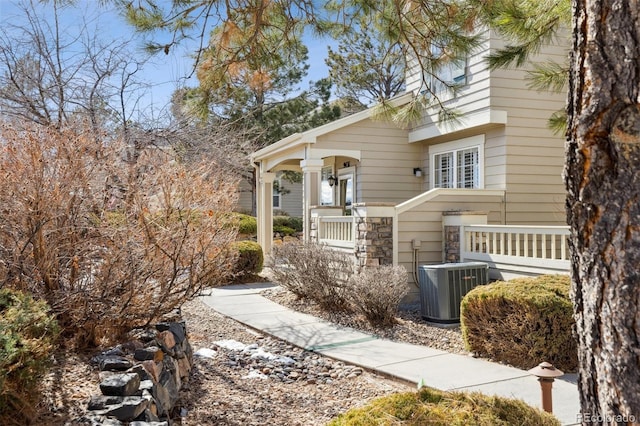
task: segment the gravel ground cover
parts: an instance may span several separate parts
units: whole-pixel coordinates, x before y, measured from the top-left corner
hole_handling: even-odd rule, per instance
[[[190,380],[181,393],[181,400],[175,412],[175,425],[322,425],[338,414],[378,397],[396,392],[416,389],[413,385],[393,380],[294,346],[254,330],[219,314],[196,298],[182,307],[182,315],[187,324],[189,339],[196,355]],[[39,409],[40,415],[34,424],[53,425],[73,424],[68,421],[81,415],[91,395],[97,392],[98,372],[90,363],[91,354],[79,354],[69,351],[56,353],[53,368],[44,380],[42,401]],[[330,315],[305,301],[298,300],[288,291],[277,287],[263,292],[264,296],[285,306],[389,339],[433,347],[457,353],[465,353],[458,327],[448,328],[436,327],[422,320],[417,305],[400,311],[395,327],[382,330],[371,327],[363,319],[348,315]]]

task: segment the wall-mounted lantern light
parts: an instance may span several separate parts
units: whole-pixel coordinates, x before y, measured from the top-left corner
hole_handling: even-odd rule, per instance
[[[332,187],[336,184],[338,180],[335,176],[331,175],[330,175],[327,180],[331,188]]]
[[[414,176],[419,177],[421,177],[422,176],[422,172],[421,168],[414,168],[413,171]]]

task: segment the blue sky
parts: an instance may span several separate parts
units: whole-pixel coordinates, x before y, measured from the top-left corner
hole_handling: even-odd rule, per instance
[[[189,56],[194,50],[195,44],[181,46],[171,51],[168,55],[158,54],[153,57],[150,63],[146,64],[141,77],[148,85],[141,104],[150,106],[157,111],[167,104],[174,90],[178,87],[185,86],[193,86],[197,84],[195,77],[185,80],[192,70],[193,61]],[[118,14],[112,5],[100,5],[99,0],[76,0],[74,7],[66,7],[60,14],[65,30],[71,33],[78,33],[82,21],[87,21],[87,26],[90,31],[96,31],[101,40],[107,42],[133,39],[142,56],[144,40],[131,29]],[[328,70],[324,62],[327,55],[328,40],[307,37],[306,41],[309,49],[309,75],[300,88],[306,89],[310,80],[315,81],[328,75]],[[0,25],[9,22],[15,25],[24,22],[25,17],[20,8],[16,7],[16,0],[0,0]],[[45,11],[50,10],[51,5],[39,6],[40,10]]]

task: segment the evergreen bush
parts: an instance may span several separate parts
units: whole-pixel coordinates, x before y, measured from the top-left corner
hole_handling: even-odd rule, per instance
[[[264,260],[262,248],[257,242],[251,241],[238,241],[232,244],[233,249],[238,252],[234,270],[236,277],[251,277],[256,275],[262,271]]]
[[[29,295],[5,288],[0,290],[0,418],[10,418],[4,416],[12,416],[17,423],[27,424],[32,413],[35,398],[34,394],[39,379],[48,367],[50,356],[55,347],[55,342],[60,330],[54,317],[50,314],[48,305],[43,301],[36,301]]]
[[[283,235],[286,236],[291,236],[295,234],[296,233],[295,229],[291,228],[287,226],[278,225],[274,225],[273,229],[274,233],[278,233]]]
[[[516,425],[525,426],[559,426],[560,422],[551,414],[532,407],[521,401],[486,395],[479,393],[471,393],[448,391],[441,391],[429,388],[423,388],[416,392],[399,393],[377,399],[362,407],[352,409],[332,420],[328,426],[362,426],[375,425],[386,426],[396,425],[419,426],[425,425],[436,426],[465,425],[508,426]]]
[[[273,220],[273,224],[274,230],[278,227],[284,227],[289,228],[293,230],[293,232],[302,232],[303,228],[303,223],[302,218],[288,216],[284,215],[274,216]]]
[[[476,287],[465,296],[461,303],[461,326],[463,338],[467,349],[480,355],[524,369],[532,368],[545,360],[565,372],[572,372],[577,370],[577,347],[573,332],[574,322],[572,304],[569,297],[570,277],[562,275],[546,275],[533,278],[523,278]]]
[[[238,227],[238,234],[255,236],[257,232],[257,221],[256,217],[247,214],[237,213],[232,213],[231,217],[233,225]]]

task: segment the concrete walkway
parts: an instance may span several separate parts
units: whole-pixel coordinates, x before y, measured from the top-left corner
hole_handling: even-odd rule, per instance
[[[369,370],[417,384],[422,378],[424,385],[443,390],[461,390],[478,391],[487,394],[520,399],[535,407],[541,407],[540,387],[536,378],[522,370],[464,355],[454,354],[432,348],[386,340],[349,328],[338,326],[324,320],[288,309],[261,296],[259,292],[274,285],[267,283],[228,286],[211,290],[210,294],[201,298],[205,303],[220,313],[249,326],[308,350],[339,360],[360,366]],[[565,425],[578,424],[579,400],[575,375],[565,375],[553,383],[553,414]]]

